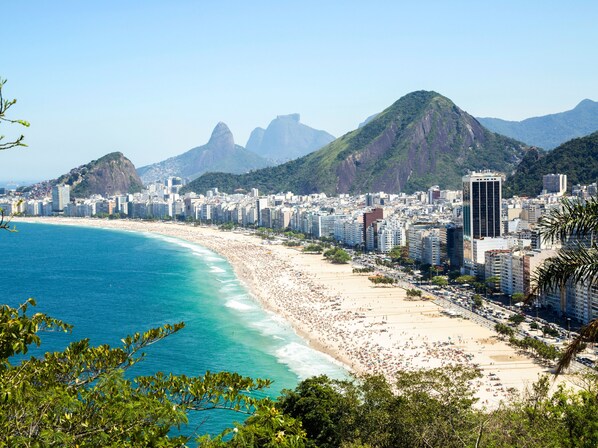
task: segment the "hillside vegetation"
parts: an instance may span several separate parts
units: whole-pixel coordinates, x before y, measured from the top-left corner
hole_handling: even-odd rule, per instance
[[[315,152],[296,160],[278,166],[255,171],[239,176],[216,173],[205,174],[188,185],[185,191],[201,192],[214,187],[227,192],[255,187],[264,192],[292,191],[301,194],[324,192],[328,194],[350,193],[355,194],[369,191],[404,192],[427,189],[431,185],[437,184],[444,188],[459,188],[462,176],[470,170],[490,169],[511,173],[523,156],[525,145],[512,139],[495,134],[482,127],[475,118],[460,109],[450,100],[435,92],[419,91],[404,96],[361,128],[348,133]]]
[[[507,179],[504,190],[506,196],[518,195],[529,196],[535,196],[541,193],[543,186],[542,177],[546,174],[556,173],[567,174],[568,189],[570,193],[572,185],[595,183],[598,179],[598,131],[586,137],[577,138],[565,143],[548,153],[535,149],[529,150],[513,175]]]

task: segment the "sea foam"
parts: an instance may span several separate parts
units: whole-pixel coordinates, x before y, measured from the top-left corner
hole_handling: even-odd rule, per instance
[[[279,363],[284,365],[300,379],[304,379],[314,375],[325,374],[334,378],[345,378],[348,374],[347,370],[333,358],[312,348],[294,332],[289,323],[281,316],[272,312],[264,310],[247,294],[238,294],[239,290],[244,290],[236,277],[229,279],[214,279],[224,286],[217,288],[223,296],[225,307],[238,315],[239,320],[247,326],[255,329],[271,342],[266,345],[262,345],[261,349],[274,355]],[[226,260],[218,254],[204,247],[176,238],[153,234],[152,236],[190,251],[194,256],[198,256],[207,266],[210,273],[219,276],[232,273],[216,265],[227,265]]]
[[[255,310],[255,307],[245,303],[242,303],[236,300],[228,300],[225,304],[226,307],[240,311],[246,311]]]
[[[281,347],[276,351],[276,355],[279,362],[286,365],[302,380],[312,376],[325,374],[333,378],[342,378],[347,376],[346,370],[331,357],[323,353],[317,351],[301,343],[295,342],[291,342]]]

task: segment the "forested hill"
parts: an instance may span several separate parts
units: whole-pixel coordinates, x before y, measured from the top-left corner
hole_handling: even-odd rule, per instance
[[[519,195],[530,196],[537,196],[543,188],[542,175],[556,173],[566,174],[568,181],[568,191],[571,191],[571,186],[577,184],[589,184],[598,181],[598,131],[588,136],[571,140],[561,145],[548,153],[533,149],[528,152],[513,175],[508,178],[504,190],[505,196]]]
[[[438,184],[442,188],[459,188],[462,176],[470,170],[487,169],[510,172],[516,167],[524,153],[525,145],[517,141],[488,131],[474,118],[459,108],[449,99],[433,91],[417,91],[404,96],[365,125],[335,140],[321,149],[299,159],[274,167],[258,170],[238,176],[219,173],[207,173],[186,186],[185,191],[203,192],[214,187],[227,192],[255,187],[264,192],[292,191],[301,194],[324,192],[328,194],[357,193],[370,191],[407,192],[426,189],[432,185]]]
[[[28,187],[23,190],[31,193],[33,197],[43,197],[49,195],[53,186],[64,184],[71,186],[70,198],[85,198],[95,194],[106,196],[139,192],[143,189],[143,185],[132,162],[120,152],[113,152],[86,164],[72,169],[67,173],[62,175],[56,179],[41,182]]]

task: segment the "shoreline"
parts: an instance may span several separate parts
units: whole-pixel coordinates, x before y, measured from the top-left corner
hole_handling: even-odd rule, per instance
[[[390,380],[398,370],[417,370],[459,364],[479,367],[483,376],[474,384],[481,407],[495,408],[514,393],[523,391],[549,370],[497,338],[494,332],[466,319],[444,315],[441,307],[430,301],[407,301],[405,291],[399,287],[389,288],[373,287],[364,275],[353,274],[351,265],[332,265],[317,255],[305,254],[295,249],[277,244],[266,244],[256,237],[242,232],[224,232],[210,227],[196,227],[180,223],[152,222],[79,218],[15,218],[12,223],[25,222],[81,226],[159,234],[177,238],[205,247],[224,257],[253,298],[265,309],[284,318],[298,335],[309,343],[310,347],[332,357],[351,372],[358,374],[382,374]],[[565,381],[566,377],[559,377],[552,385]]]

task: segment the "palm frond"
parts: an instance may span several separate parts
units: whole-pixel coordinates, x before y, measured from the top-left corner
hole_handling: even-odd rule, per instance
[[[563,352],[557,366],[556,373],[558,375],[568,368],[570,364],[575,358],[576,354],[581,351],[586,343],[590,343],[595,341],[598,335],[598,319],[594,319],[588,323],[589,324],[582,328],[578,336],[572,340]]]
[[[593,284],[598,282],[598,247],[594,242],[590,248],[578,243],[574,247],[562,249],[553,257],[548,258],[544,262],[536,271],[533,278],[535,284],[536,294],[541,295],[556,290],[569,282],[584,284]]]
[[[594,232],[598,232],[598,197],[592,197],[584,201],[566,198],[561,201],[561,207],[553,209],[541,218],[538,224],[538,228],[544,241],[554,241],[559,240],[563,241],[572,236],[576,235],[581,236],[588,235]]]

